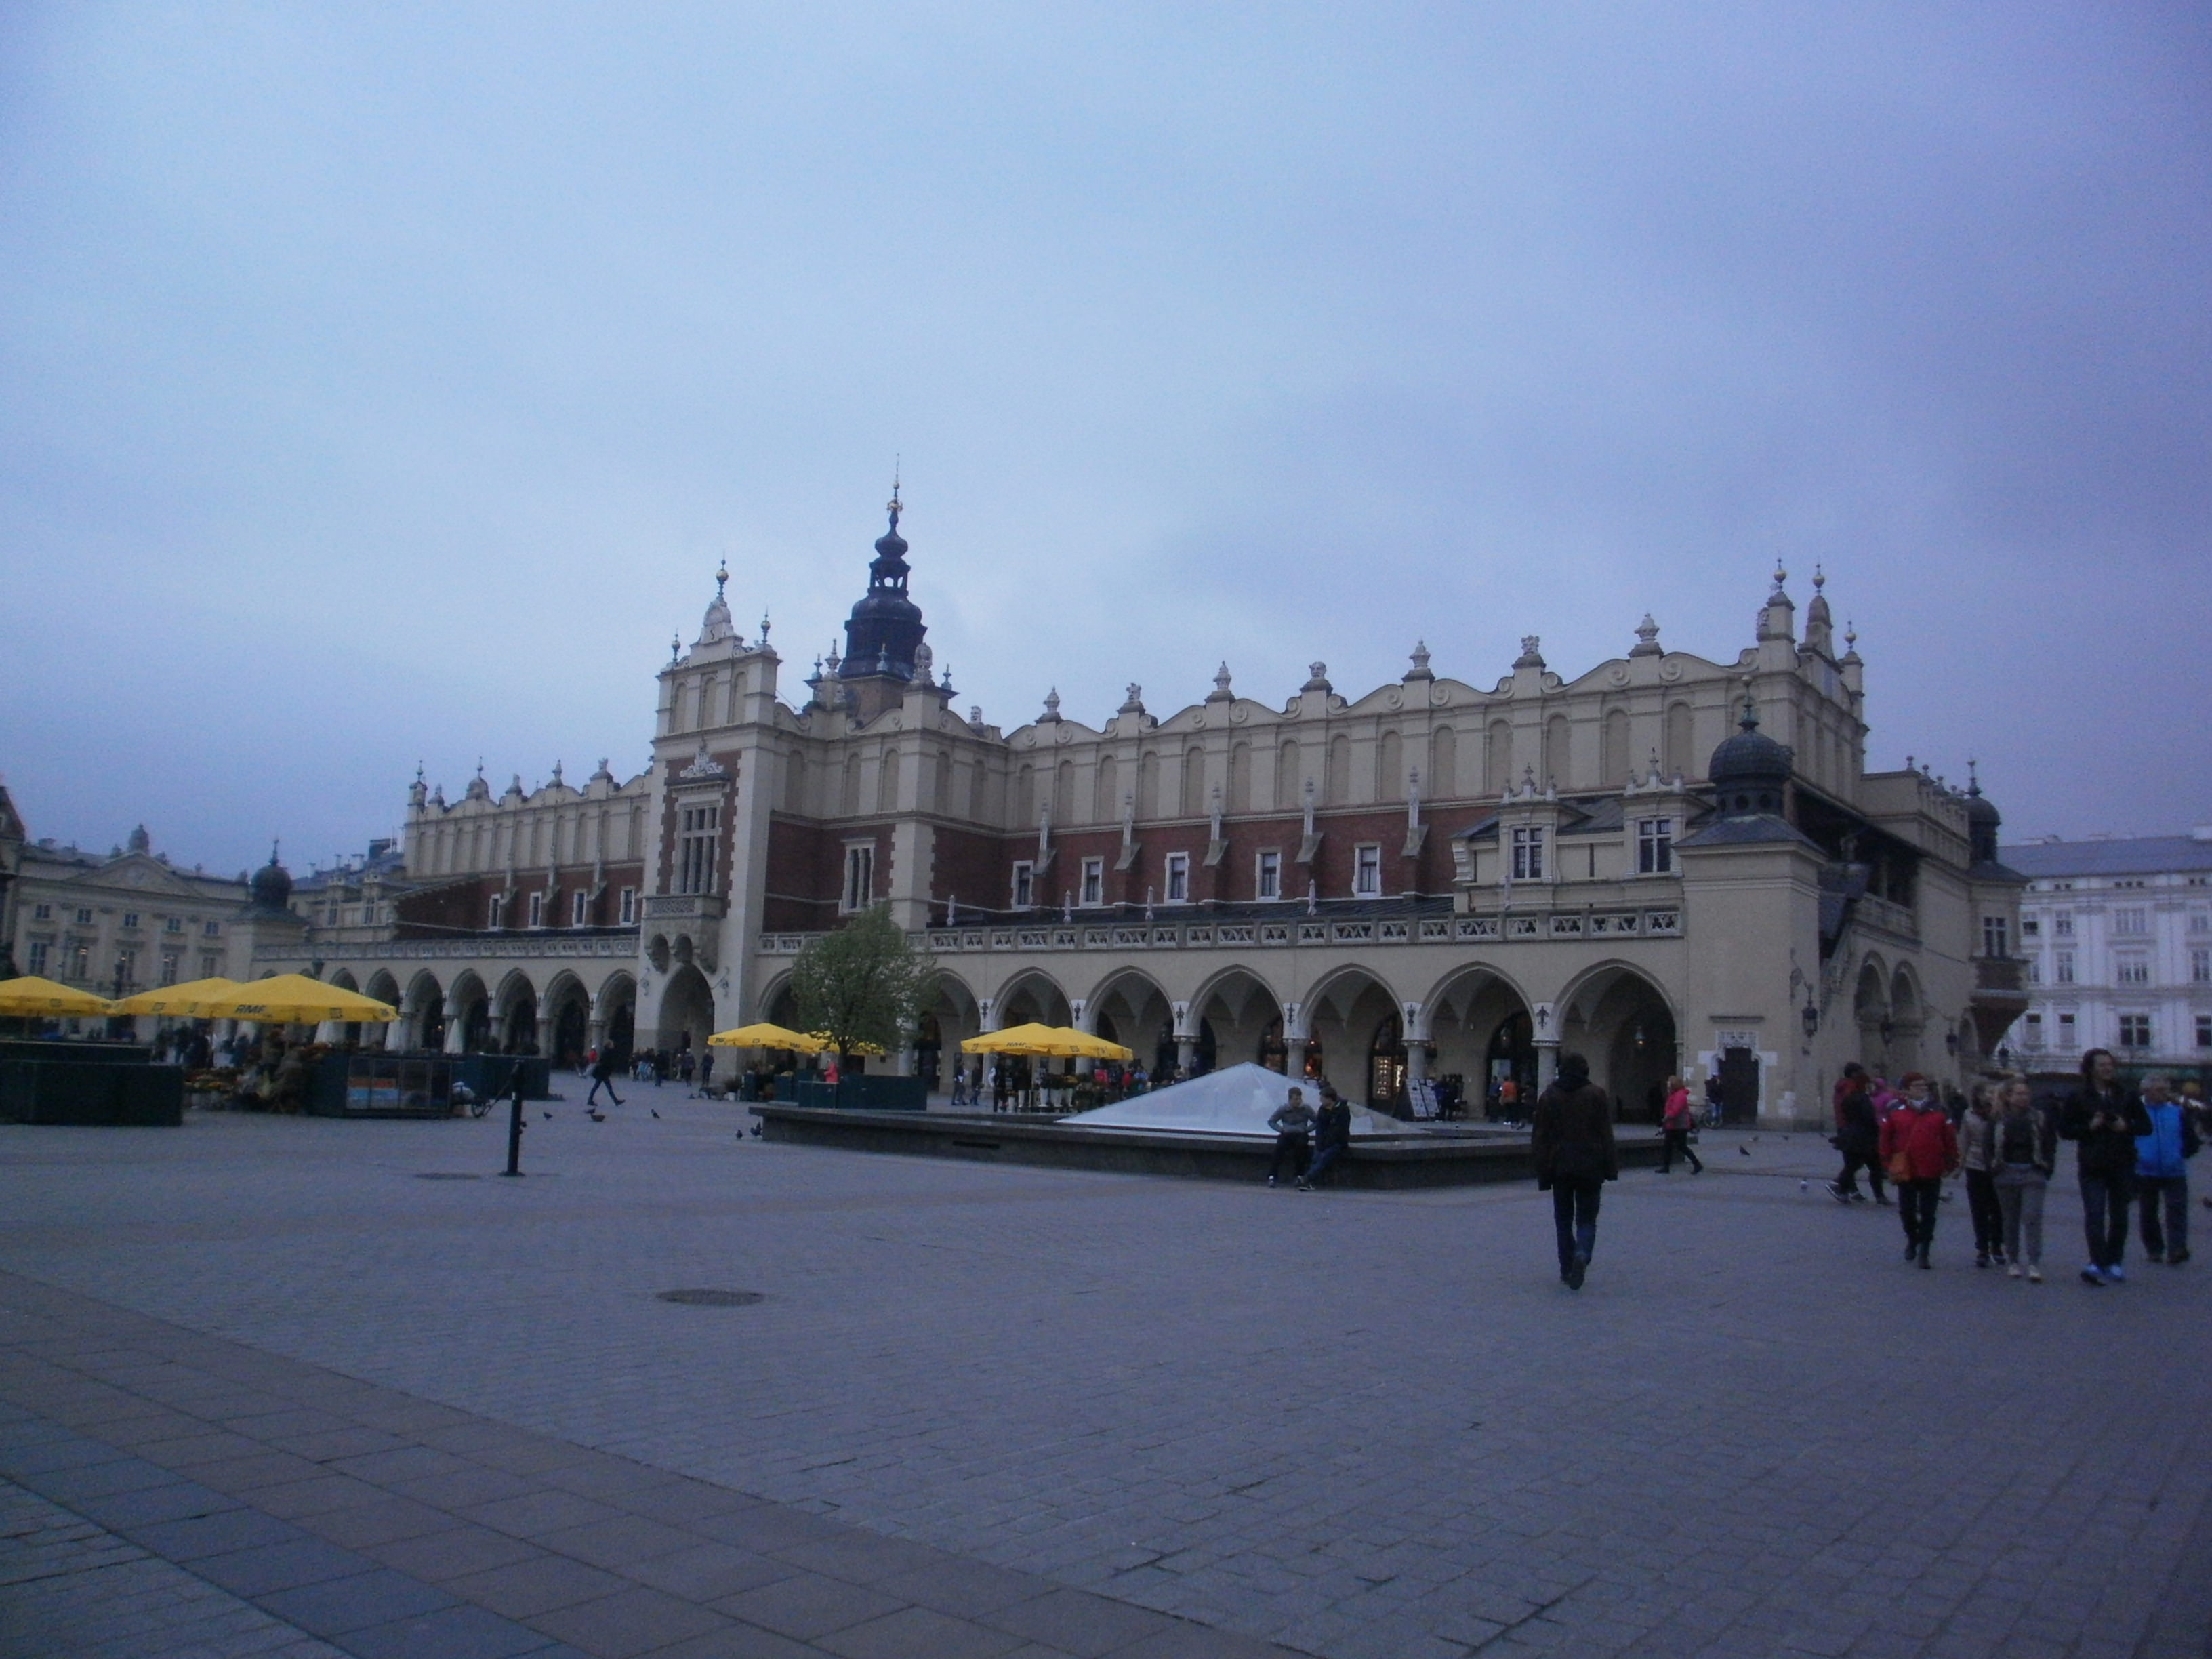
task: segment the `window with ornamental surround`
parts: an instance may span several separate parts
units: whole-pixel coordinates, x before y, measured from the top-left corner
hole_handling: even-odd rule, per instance
[[[2061,1012],[2057,1017],[2059,1046],[2062,1050],[2071,1052],[2076,1048],[2076,1016],[2071,1012]]]
[[[1984,956],[1994,958],[2002,958],[2009,955],[2008,919],[2000,915],[1983,917],[1982,927]]]
[[[572,896],[571,926],[580,927],[586,925],[589,919],[589,896],[586,891],[580,890]]]
[[[504,897],[501,895],[493,895],[488,899],[487,929],[496,931],[501,927]]]
[[[1094,908],[1103,904],[1103,857],[1087,857],[1081,861],[1079,903],[1087,908]]]
[[[2131,1013],[2120,1015],[2118,1024],[2118,1046],[2126,1049],[2147,1049],[2152,1046],[2152,1026],[2148,1014]]]
[[[2195,947],[2190,952],[2191,982],[2200,985],[2212,984],[2212,947]]]
[[[1514,828],[1510,836],[1510,878],[1514,880],[1541,880],[1545,873],[1545,832],[1541,826]]]
[[[2074,936],[2074,917],[2070,912],[2056,913],[2052,919],[2052,930],[2054,937],[2070,938]]]
[[[33,941],[28,947],[28,971],[31,975],[43,976],[47,972],[51,946],[48,941]]]
[[[2146,911],[2140,908],[2123,908],[2115,910],[2113,919],[2113,933],[2123,935],[2141,935],[2148,932]]]
[[[527,907],[527,926],[532,928],[541,928],[544,926],[545,895],[542,892],[533,892],[528,896]]]
[[[2059,950],[2054,953],[2055,982],[2063,985],[2069,985],[2075,982],[2075,957],[2073,950]]]
[[[1036,901],[1034,862],[1028,860],[1018,860],[1012,866],[1012,904],[1017,909],[1031,908]]]
[[[1639,874],[1665,874],[1672,872],[1672,847],[1674,823],[1671,817],[1643,818],[1636,821],[1638,869]]]
[[[2212,1048],[2212,1016],[2197,1016],[2195,1020],[2196,1046],[2199,1048]]]
[[[706,894],[713,892],[716,870],[716,843],[719,836],[720,805],[706,805],[680,808],[678,854],[677,891],[682,894]]]
[[[1187,852],[1168,854],[1165,862],[1165,902],[1175,903],[1186,902],[1189,900],[1189,877],[1190,856]]]
[[[2140,954],[2131,953],[2120,956],[2116,960],[2116,981],[2124,985],[2147,985],[2150,979],[2148,957]]]
[[[619,899],[619,919],[621,926],[635,926],[637,921],[636,890],[634,887],[625,887],[621,890]]]
[[[1261,900],[1273,900],[1281,898],[1281,853],[1275,849],[1266,849],[1255,854],[1255,896]]]

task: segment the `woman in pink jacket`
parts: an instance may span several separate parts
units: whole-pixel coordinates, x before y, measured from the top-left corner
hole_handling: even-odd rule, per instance
[[[1881,1156],[1897,1191],[1899,1216],[1905,1235],[1905,1257],[1924,1269],[1932,1267],[1930,1255],[1943,1177],[1960,1168],[1960,1151],[1955,1130],[1933,1095],[1931,1085],[1923,1073],[1913,1072],[1900,1079],[1904,1097],[1883,1122],[1881,1139]]]

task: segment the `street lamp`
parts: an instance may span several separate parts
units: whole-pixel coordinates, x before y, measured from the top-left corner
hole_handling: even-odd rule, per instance
[[[1820,1012],[1808,990],[1808,1001],[1801,1012],[1801,1018],[1805,1035],[1808,1041],[1816,1036],[1820,1019]]]

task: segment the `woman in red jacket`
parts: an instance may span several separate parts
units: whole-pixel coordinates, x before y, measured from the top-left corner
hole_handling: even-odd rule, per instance
[[[1924,1269],[1932,1267],[1930,1256],[1942,1178],[1960,1168],[1960,1152],[1955,1130],[1933,1095],[1930,1085],[1923,1075],[1914,1071],[1900,1080],[1905,1097],[1881,1124],[1881,1153],[1897,1190],[1899,1212],[1905,1234],[1905,1258]]]

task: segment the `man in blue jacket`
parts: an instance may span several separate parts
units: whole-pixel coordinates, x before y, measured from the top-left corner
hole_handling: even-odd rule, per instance
[[[2202,1142],[2185,1104],[2172,1097],[2170,1079],[2164,1073],[2154,1073],[2145,1075],[2141,1085],[2142,1104],[2150,1121],[2150,1133],[2137,1138],[2136,1183],[2142,1239],[2149,1261],[2179,1265],[2189,1260],[2187,1159],[2195,1156]]]

